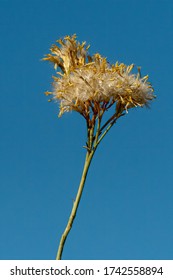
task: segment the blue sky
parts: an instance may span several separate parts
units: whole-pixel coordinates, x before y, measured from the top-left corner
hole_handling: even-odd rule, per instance
[[[91,45],[90,54],[98,52],[107,57],[110,64],[117,61],[142,67],[142,75],[149,75],[157,96],[150,109],[133,109],[115,125],[98,148],[90,169],[78,213],[71,232],[67,240],[63,255],[64,259],[173,259],[173,125],[172,105],[173,101],[172,55],[173,39],[173,2],[166,0],[139,1],[135,0],[80,1],[40,0],[21,1],[0,0],[0,22],[1,38],[0,51],[1,55],[0,72],[1,77],[0,88],[1,93],[0,112],[1,133],[0,142],[0,169],[1,173],[0,192],[0,259],[55,259],[58,243],[67,221],[80,179],[85,153],[82,147],[85,143],[85,121],[76,113],[69,113],[58,119],[58,104],[48,103],[43,91],[50,90],[54,68],[40,59],[49,51],[51,44],[61,37],[76,33],[79,41],[86,41]]]

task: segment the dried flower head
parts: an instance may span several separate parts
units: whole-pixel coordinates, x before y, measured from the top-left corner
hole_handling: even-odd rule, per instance
[[[53,63],[55,68],[56,69],[60,68],[60,72],[56,72],[58,76],[54,77],[53,92],[46,92],[47,95],[52,95],[52,99],[60,101],[60,110],[59,117],[65,112],[68,112],[73,110],[78,112],[87,119],[90,119],[93,114],[96,115],[102,114],[115,103],[116,115],[123,113],[124,109],[127,112],[129,108],[147,106],[151,100],[155,97],[153,94],[153,89],[151,85],[148,81],[148,75],[142,78],[139,70],[137,74],[130,73],[135,66],[132,64],[128,66],[122,63],[115,62],[117,64],[110,65],[105,58],[98,54],[91,56],[88,53],[89,46],[86,46],[86,42],[80,43],[76,41],[76,35],[71,36],[67,36],[63,39],[58,40],[59,46],[53,45],[51,49],[51,54],[48,54],[44,59]]]

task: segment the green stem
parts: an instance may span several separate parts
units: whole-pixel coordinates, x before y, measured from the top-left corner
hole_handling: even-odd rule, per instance
[[[72,227],[76,214],[79,204],[83,190],[90,164],[95,151],[95,150],[90,151],[92,152],[87,151],[85,162],[81,179],[76,197],[75,201],[74,201],[71,213],[66,227],[61,237],[57,254],[56,259],[57,260],[61,260],[61,258],[65,243],[67,237]]]
[[[114,125],[119,117],[123,115],[123,114],[118,115],[120,116],[115,117],[115,115],[109,119],[101,129],[100,130],[101,122],[101,115],[98,120],[97,129],[95,137],[94,138],[94,133],[95,121],[93,126],[88,131],[88,144],[86,156],[83,170],[80,183],[79,186],[75,201],[74,201],[70,216],[65,229],[61,237],[57,254],[56,259],[57,260],[61,260],[61,258],[65,243],[68,235],[72,227],[77,211],[80,201],[81,197],[84,187],[87,175],[90,165],[91,161],[96,150],[99,144],[113,125]],[[104,130],[106,131],[102,132],[102,129],[104,129],[109,123],[109,126]],[[99,139],[99,137],[100,133],[101,135]]]
[[[112,115],[110,119],[109,118],[107,122],[106,120],[106,123],[101,127],[100,132],[102,133],[103,130],[112,120],[113,124],[114,124],[118,118],[125,115],[125,113],[121,113],[117,114],[117,112],[113,115]]]
[[[97,142],[96,147],[96,149],[99,144],[103,139],[108,132],[111,128],[116,122],[117,119],[114,119],[109,125],[106,129],[101,135]]]
[[[101,124],[102,116],[101,114],[98,118],[97,129],[94,142],[94,146],[95,148],[98,144],[97,145],[98,139],[98,138],[101,132],[100,128]]]

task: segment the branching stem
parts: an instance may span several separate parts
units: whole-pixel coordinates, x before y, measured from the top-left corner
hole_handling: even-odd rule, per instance
[[[95,133],[95,136],[94,134],[95,124],[96,126],[95,120],[92,127],[88,128],[88,139],[87,146],[88,144],[87,151],[84,166],[82,174],[81,179],[77,193],[67,224],[65,229],[61,237],[57,254],[56,259],[57,260],[61,260],[62,255],[65,243],[68,235],[72,227],[75,218],[82,194],[84,187],[88,171],[94,154],[98,146],[107,133],[117,120],[122,114],[118,116],[116,118],[114,114],[100,129],[102,116],[99,116],[98,120],[97,121],[97,129]],[[103,130],[104,128],[107,128],[103,131]]]

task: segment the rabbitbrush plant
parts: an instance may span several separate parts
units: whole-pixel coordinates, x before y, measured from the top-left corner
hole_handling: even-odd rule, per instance
[[[87,176],[91,161],[98,146],[108,132],[117,121],[121,117],[128,113],[129,108],[147,106],[154,98],[152,85],[148,82],[148,76],[141,77],[139,67],[136,75],[132,71],[134,64],[128,66],[123,63],[116,62],[115,64],[110,65],[104,57],[97,53],[91,56],[88,53],[89,46],[86,46],[86,41],[80,44],[76,39],[76,35],[72,36],[67,36],[63,39],[58,40],[56,44],[51,47],[51,53],[46,55],[43,59],[52,62],[56,71],[56,76],[54,76],[53,88],[52,92],[47,91],[46,94],[51,96],[50,100],[58,101],[60,106],[59,117],[63,115],[65,112],[76,111],[85,119],[87,129],[86,146],[83,147],[86,149],[86,156],[82,174],[76,197],[74,201],[67,225],[61,237],[56,258],[57,260],[61,259],[66,239],[72,227],[77,211]],[[106,112],[112,108],[111,115],[105,120]]]

